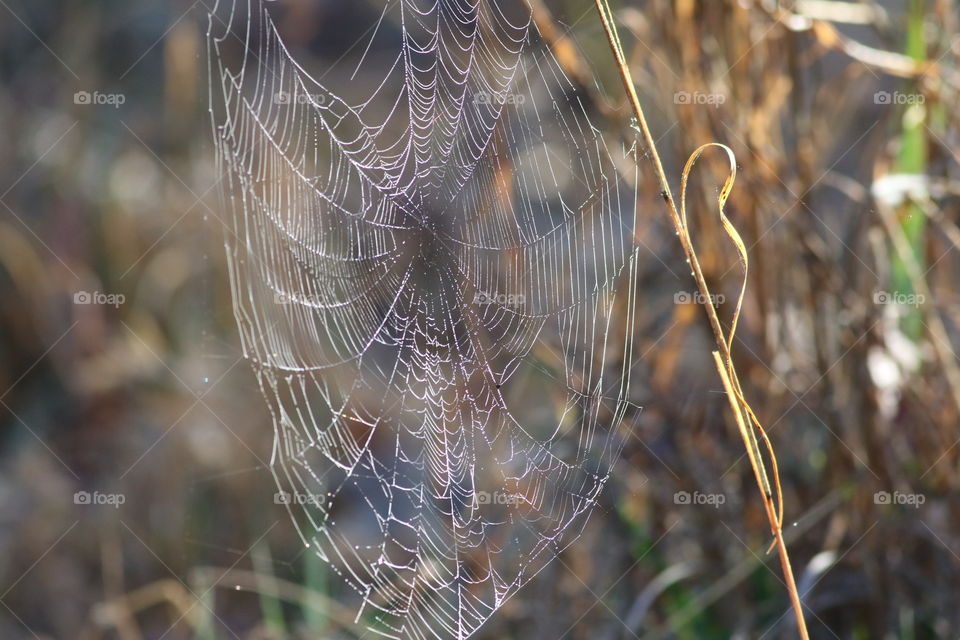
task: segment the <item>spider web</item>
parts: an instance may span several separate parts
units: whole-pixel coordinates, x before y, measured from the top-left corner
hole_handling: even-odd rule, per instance
[[[262,0],[220,0],[210,14],[211,109],[226,209],[231,213],[226,245],[235,314],[245,354],[253,366],[274,421],[273,473],[304,542],[358,593],[357,618],[382,637],[464,639],[580,534],[620,452],[617,429],[627,409],[636,263],[633,238],[637,166],[621,144],[609,144],[591,123],[588,107],[539,36],[524,3],[450,0],[388,2],[351,60],[358,70],[333,93],[291,55],[277,27],[276,6]]]

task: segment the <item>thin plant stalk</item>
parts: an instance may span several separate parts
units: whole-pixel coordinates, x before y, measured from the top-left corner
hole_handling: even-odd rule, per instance
[[[901,143],[894,169],[900,173],[925,174],[927,167],[926,123],[930,116],[924,103],[908,105],[902,120]],[[926,59],[925,24],[925,9],[923,0],[911,0],[909,7],[906,50],[906,55],[919,64]],[[900,225],[909,245],[914,260],[922,267],[924,260],[924,246],[926,219],[920,207],[912,202],[907,202]],[[920,294],[914,287],[909,265],[898,253],[893,262],[893,275],[892,290],[897,293]],[[907,312],[902,322],[906,334],[916,342],[923,334],[922,314],[917,308]],[[914,91],[919,90],[919,83],[913,80],[911,84]]]
[[[719,351],[714,352],[714,359],[747,451],[763,500],[784,576],[800,637],[804,640],[809,640],[802,606],[782,532],[783,503],[774,451],[765,431],[744,397],[731,356],[731,350],[745,291],[747,267],[747,251],[737,231],[726,217],[723,210],[736,176],[736,161],[729,147],[713,143],[703,145],[692,154],[684,169],[681,182],[681,206],[678,208],[636,90],[620,39],[614,24],[614,16],[607,0],[594,0],[623,85],[628,97],[645,147],[648,152],[673,225],[692,270],[692,274],[703,297],[704,305]],[[687,224],[685,202],[686,186],[689,174],[700,155],[707,149],[715,146],[724,149],[730,160],[730,172],[718,198],[721,221],[725,231],[737,247],[744,269],[744,279],[729,332],[725,332],[720,322],[694,248]],[[763,439],[770,456],[777,499],[764,466],[757,434]]]

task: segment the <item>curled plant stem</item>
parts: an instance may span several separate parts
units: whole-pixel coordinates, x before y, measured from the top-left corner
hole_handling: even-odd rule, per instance
[[[746,289],[748,266],[747,250],[738,232],[723,212],[736,177],[736,159],[730,147],[716,143],[708,143],[695,150],[686,163],[681,178],[681,202],[678,208],[638,97],[608,0],[594,0],[623,85],[629,99],[643,142],[653,165],[673,225],[704,301],[704,305],[718,348],[713,355],[761,493],[774,540],[771,548],[776,547],[781,561],[781,565],[799,633],[803,640],[809,639],[802,607],[782,531],[783,515],[783,500],[775,454],[771,442],[754,412],[744,397],[731,354],[732,346]],[[721,324],[689,233],[686,212],[686,188],[690,172],[702,153],[712,147],[724,149],[730,162],[730,171],[718,198],[721,225],[736,247],[744,270],[743,280],[729,331],[725,331]],[[763,441],[771,461],[773,484],[767,474],[757,436]]]

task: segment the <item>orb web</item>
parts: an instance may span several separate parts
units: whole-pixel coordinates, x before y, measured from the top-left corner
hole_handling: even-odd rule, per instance
[[[273,474],[303,541],[356,591],[357,616],[371,631],[388,638],[465,639],[580,534],[619,453],[618,427],[627,409],[636,259],[632,238],[636,201],[636,164],[622,144],[609,142],[591,122],[589,107],[542,40],[524,3],[406,0],[389,2],[341,65],[356,65],[352,75],[312,72],[292,54],[278,28],[278,5],[260,0],[220,0],[209,16],[211,108],[228,228],[226,246],[234,310],[244,352],[254,370],[274,421]],[[340,86],[324,84],[332,74]]]

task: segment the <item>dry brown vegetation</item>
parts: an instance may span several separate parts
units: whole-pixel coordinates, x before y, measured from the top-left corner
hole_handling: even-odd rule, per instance
[[[4,460],[0,472],[0,638],[158,638],[222,638],[353,638],[353,614],[337,605],[335,582],[311,559],[273,499],[268,419],[237,345],[226,280],[205,106],[204,2],[59,3],[0,2],[0,121],[6,138],[0,160],[0,400]],[[732,356],[745,394],[777,449],[784,493],[785,529],[812,638],[952,638],[960,636],[960,372],[956,356],[960,315],[960,8],[955,0],[844,2],[753,0],[637,0],[613,5],[633,77],[675,193],[687,155],[710,140],[731,146],[741,166],[726,209],[750,252],[750,277]],[[645,408],[624,424],[625,454],[582,540],[565,552],[486,625],[477,638],[775,638],[796,634],[764,510],[710,354],[716,348],[682,253],[664,210],[642,211],[642,264],[632,401]],[[544,2],[537,20],[613,135],[631,135],[630,111],[592,3]],[[729,170],[722,154],[708,154],[691,177],[688,208],[702,270],[727,324],[740,286],[739,257],[718,223],[716,199]],[[327,42],[317,56],[326,61],[370,13],[367,4],[313,3],[294,17],[302,39]],[[82,509],[72,501],[78,490],[124,494],[121,508]],[[73,93],[97,89],[127,96],[120,109],[77,106]],[[119,307],[70,304],[78,290],[124,294]],[[683,504],[676,494],[724,497],[719,505]],[[642,201],[659,203],[660,188],[651,172]]]

